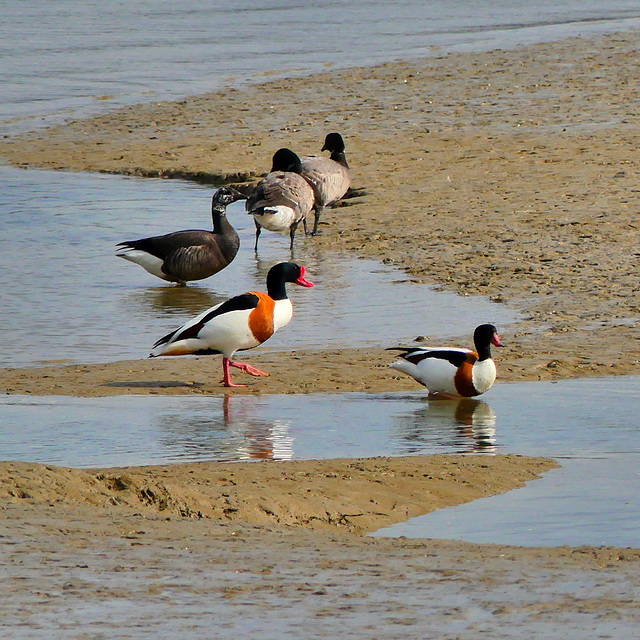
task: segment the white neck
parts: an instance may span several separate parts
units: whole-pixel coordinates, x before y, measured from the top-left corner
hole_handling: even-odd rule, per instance
[[[285,326],[292,319],[293,311],[293,306],[291,300],[288,298],[275,301],[273,314],[274,332]]]

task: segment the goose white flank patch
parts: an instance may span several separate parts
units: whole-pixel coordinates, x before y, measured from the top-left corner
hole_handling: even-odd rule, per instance
[[[471,397],[481,395],[490,389],[496,378],[496,367],[491,355],[491,345],[503,347],[496,329],[492,324],[482,324],[475,329],[473,338],[476,351],[460,348],[443,347],[439,348],[418,347],[414,348],[390,348],[402,351],[398,360],[389,366],[410,376],[429,390],[430,395]]]
[[[315,215],[313,230],[310,235],[316,235],[319,221],[324,208],[332,205],[344,197],[350,187],[350,175],[345,153],[345,143],[340,133],[331,133],[326,136],[322,151],[330,151],[330,158],[312,155],[301,157],[302,175],[310,184],[314,192],[315,203],[314,207]]]
[[[256,250],[262,228],[279,233],[290,235],[290,248],[293,249],[294,237],[298,226],[313,209],[315,201],[314,193],[309,183],[300,175],[302,168],[299,156],[289,149],[281,148],[273,155],[271,171],[258,184],[250,195],[246,203],[246,209],[249,214],[253,215],[256,227],[255,244]]]
[[[240,245],[238,234],[226,218],[226,207],[230,204],[246,197],[231,187],[225,186],[218,189],[212,197],[212,212],[213,230],[184,230],[163,235],[119,243],[116,255],[138,264],[151,274],[167,281],[183,285],[187,282],[207,278],[219,272],[231,263],[237,254]]]
[[[283,262],[272,267],[267,274],[267,293],[251,291],[234,297],[209,309],[156,342],[149,357],[208,354],[222,354],[223,372],[223,384],[227,387],[245,386],[232,383],[229,368],[234,367],[253,376],[267,376],[268,374],[246,363],[233,361],[233,356],[237,351],[252,349],[264,342],[277,331],[289,323],[293,314],[293,305],[287,295],[286,283],[290,282],[306,287],[315,286],[304,278],[306,268],[291,262]]]

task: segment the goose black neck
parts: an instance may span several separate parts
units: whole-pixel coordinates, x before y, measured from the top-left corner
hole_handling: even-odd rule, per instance
[[[336,162],[348,169],[349,168],[344,150],[341,151],[333,150],[330,156],[331,159]]]
[[[272,159],[272,165],[271,172],[282,171],[287,172],[291,172],[300,174],[302,171],[301,161],[299,156],[289,149],[285,148],[280,148],[274,155]]]
[[[225,227],[228,226],[228,222],[226,218],[226,207],[220,206],[212,205],[212,210],[213,232],[219,234],[217,233],[222,233]]]

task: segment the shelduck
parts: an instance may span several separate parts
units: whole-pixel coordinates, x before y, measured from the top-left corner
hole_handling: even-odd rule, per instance
[[[306,287],[313,287],[313,283],[305,279],[305,267],[291,262],[283,262],[273,266],[266,275],[267,293],[253,291],[236,296],[209,309],[156,342],[149,357],[196,354],[222,354],[223,372],[223,384],[227,387],[247,386],[232,383],[229,368],[234,367],[253,376],[267,376],[268,374],[246,363],[233,361],[235,351],[252,349],[264,342],[277,331],[289,323],[293,314],[292,301],[287,297],[286,283],[290,282]]]
[[[245,205],[248,213],[253,215],[256,227],[255,247],[257,251],[259,237],[262,228],[275,232],[290,235],[290,246],[292,250],[297,227],[313,209],[315,201],[314,193],[309,183],[300,175],[302,168],[299,156],[289,149],[281,148],[273,155],[271,171],[258,184],[250,195]]]
[[[481,395],[490,389],[496,378],[496,367],[491,355],[491,345],[503,347],[494,324],[482,324],[475,329],[473,338],[476,351],[460,348],[430,348],[426,347],[406,348],[390,348],[402,351],[398,360],[389,366],[410,376],[429,390],[429,395],[470,397]]]
[[[138,264],[151,274],[167,281],[183,285],[187,282],[207,278],[217,273],[229,265],[235,257],[239,248],[239,236],[226,217],[226,207],[230,204],[246,197],[231,187],[223,186],[216,191],[212,198],[212,212],[213,230],[184,230],[163,235],[119,243],[116,255]]]
[[[315,200],[314,207],[315,217],[312,235],[316,235],[320,217],[324,208],[332,205],[345,196],[351,184],[349,169],[345,153],[345,143],[340,133],[328,133],[321,151],[330,151],[330,157],[310,155],[301,158],[302,176],[310,183],[313,190]]]

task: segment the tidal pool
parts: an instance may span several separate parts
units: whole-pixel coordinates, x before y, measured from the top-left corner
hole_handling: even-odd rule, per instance
[[[228,217],[240,235],[241,248],[233,264],[214,276],[182,288],[159,280],[138,266],[114,256],[116,242],[188,228],[211,228],[210,202],[214,189],[181,181],[15,169],[0,167],[0,217],[7,233],[0,235],[0,286],[3,314],[3,348],[0,354],[0,367],[19,367],[61,362],[97,363],[123,359],[146,358],[155,341],[202,311],[229,297],[250,290],[264,290],[267,271],[274,263],[293,259],[308,267],[308,278],[317,285],[312,289],[289,286],[289,294],[295,307],[293,322],[260,348],[273,350],[374,345],[394,346],[425,334],[435,339],[454,333],[471,336],[476,324],[491,322],[501,330],[518,316],[515,310],[476,295],[464,297],[411,281],[402,271],[350,254],[320,251],[312,239],[300,232],[292,255],[288,238],[267,232],[262,234],[258,253],[253,251],[255,227],[242,202],[229,206]],[[339,211],[327,211],[325,217],[340,215]]]

